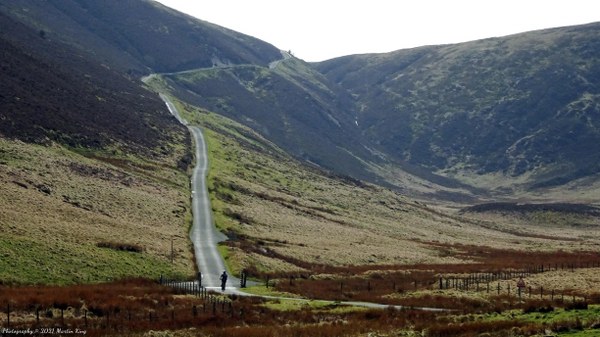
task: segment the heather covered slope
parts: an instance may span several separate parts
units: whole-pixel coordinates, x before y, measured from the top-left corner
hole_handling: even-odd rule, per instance
[[[376,180],[377,176],[368,169],[371,164],[383,160],[372,153],[364,143],[355,122],[355,112],[351,97],[341,88],[330,82],[306,63],[293,57],[289,57],[269,67],[249,65],[209,68],[163,75],[161,79],[164,83],[163,88],[183,100],[233,119],[252,128],[293,156],[328,170],[362,179]]]
[[[600,82],[600,23],[545,30],[451,45],[421,47],[389,53],[348,56],[319,63],[314,66],[332,81],[340,84],[354,94],[361,108],[358,120],[362,133],[390,156],[467,183],[500,192],[502,187],[530,189],[560,185],[585,177],[592,177],[600,171]]]
[[[47,1],[25,0],[19,0],[0,3],[0,11],[5,13],[36,30],[44,30],[48,37],[74,46],[88,56],[121,71],[126,71],[137,76],[153,72],[164,72],[185,70],[202,67],[209,67],[215,64],[253,64],[266,65],[271,61],[280,58],[279,51],[271,45],[254,38],[174,11],[154,1],[142,0],[107,1],[83,0],[51,0]]]
[[[0,14],[0,43],[2,47],[0,58],[3,76],[0,82],[0,117],[0,135],[25,141],[41,143],[48,141],[55,141],[65,145],[101,148],[112,146],[125,148],[148,156],[157,157],[169,152],[175,137],[185,135],[185,129],[174,121],[158,97],[154,94],[141,88],[139,82],[128,79],[124,75],[83,56],[71,47],[28,28]]]

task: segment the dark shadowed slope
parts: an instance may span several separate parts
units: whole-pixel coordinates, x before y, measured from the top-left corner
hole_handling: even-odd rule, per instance
[[[358,119],[361,130],[370,141],[380,145],[386,154],[428,169],[461,179],[468,174],[471,182],[478,185],[477,176],[499,173],[507,179],[517,178],[531,188],[563,184],[578,178],[593,175],[600,171],[600,23],[546,30],[452,45],[430,46],[384,54],[356,55],[322,62],[314,65],[331,80],[342,85],[357,97],[362,108]]]
[[[281,57],[279,51],[271,45],[257,39],[174,11],[154,1],[140,0],[106,1],[84,0],[51,0],[47,1],[27,0],[17,0],[0,3],[0,11],[7,13],[37,30],[44,30],[49,37],[75,46],[101,62],[131,73],[142,74],[183,70],[201,67],[208,67],[214,64],[254,64],[265,65]]]
[[[82,57],[73,48],[18,23],[0,13],[0,66],[2,70],[2,79],[0,83],[0,134],[6,137],[39,143],[51,140],[74,147],[79,146],[100,148],[115,144],[149,155],[168,151],[174,135],[181,136],[186,132],[165,110],[163,104],[155,94],[141,88],[137,81],[133,81],[107,67]]]

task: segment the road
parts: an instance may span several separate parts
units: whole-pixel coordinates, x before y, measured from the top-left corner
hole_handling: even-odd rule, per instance
[[[218,250],[218,243],[227,239],[225,235],[217,230],[214,224],[206,180],[206,176],[208,172],[208,160],[205,141],[201,130],[196,126],[189,125],[180,115],[177,109],[167,96],[160,94],[161,99],[165,102],[170,113],[176,117],[179,122],[188,127],[196,145],[196,162],[191,181],[193,224],[190,234],[190,238],[194,246],[194,250],[198,268],[202,275],[202,285],[210,290],[220,291],[220,275],[225,269],[224,261]],[[364,302],[348,302],[320,301],[335,304],[357,306],[382,309],[392,307],[399,309],[406,309],[406,307]],[[230,275],[229,276],[225,293],[246,296],[256,296],[240,290],[235,286],[239,284],[239,279]],[[264,298],[293,300],[310,302],[312,299],[300,299],[270,296],[260,296]],[[431,311],[447,311],[447,309],[421,307],[413,309]]]
[[[225,235],[217,230],[214,224],[206,180],[206,176],[208,172],[208,160],[205,141],[201,130],[196,126],[189,125],[180,115],[177,109],[167,96],[161,94],[160,96],[167,106],[171,114],[175,116],[180,123],[187,126],[191,134],[196,145],[195,150],[196,164],[193,171],[191,182],[193,224],[190,233],[190,238],[193,244],[198,268],[202,275],[202,285],[210,289],[215,289],[220,287],[220,276],[223,271],[226,270],[224,261],[218,250],[218,243],[227,239]],[[239,279],[229,275],[228,282],[228,290],[234,290],[233,285],[239,284]]]
[[[282,59],[277,60],[270,63],[269,65],[269,69],[274,69],[283,61],[292,57],[292,55],[288,52],[281,50],[280,49],[281,56],[282,54]]]

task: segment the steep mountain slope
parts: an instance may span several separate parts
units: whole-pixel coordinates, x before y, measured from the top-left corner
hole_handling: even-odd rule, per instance
[[[173,121],[171,116],[164,109],[164,105],[157,96],[141,88],[139,84],[126,78],[122,74],[83,57],[68,45],[46,38],[5,16],[0,13],[0,42],[2,49],[0,60],[3,75],[0,84],[0,115],[2,119],[0,126],[0,135],[38,143],[50,140],[71,146],[102,148],[110,146],[124,147],[151,156],[158,156],[163,152],[168,152],[175,134],[185,135],[185,129]]]
[[[367,164],[380,160],[371,153],[363,143],[358,129],[355,123],[355,112],[351,97],[342,89],[334,85],[304,62],[294,58],[289,57],[268,67],[250,65],[219,67],[163,75],[162,79],[166,81],[164,88],[186,101],[234,119],[258,131],[293,155],[327,169],[358,178],[375,180],[376,176],[368,170]]]
[[[355,55],[327,61],[314,66],[329,78],[355,94],[360,111],[358,119],[361,130],[370,141],[380,146],[387,155],[482,187],[513,187],[518,183],[530,188],[558,185],[600,172],[600,23],[546,30],[453,45],[429,46],[385,54]]]
[[[83,53],[115,68],[137,75],[153,72],[168,72],[203,67],[209,67],[215,64],[256,64],[265,65],[269,62],[280,58],[279,51],[274,47],[260,40],[191,17],[175,11],[149,0],[100,1],[90,0],[51,0],[47,1],[27,0],[18,0],[0,3],[0,11],[5,13],[37,30],[44,31],[48,38],[76,46]]]

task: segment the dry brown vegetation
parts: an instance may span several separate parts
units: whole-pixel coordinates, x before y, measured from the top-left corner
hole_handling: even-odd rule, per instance
[[[61,287],[0,287],[0,323],[3,327],[22,331],[47,328],[51,331],[83,331],[89,336],[255,336],[389,336],[472,336],[485,332],[490,336],[506,336],[510,333],[519,336],[530,336],[544,332],[549,328],[555,331],[572,328],[579,330],[598,324],[598,320],[583,318],[563,318],[550,324],[527,320],[525,315],[552,312],[564,305],[566,312],[588,307],[588,303],[580,302],[575,303],[532,299],[525,299],[521,302],[507,296],[496,296],[491,299],[496,305],[481,305],[482,301],[454,296],[453,311],[427,311],[407,309],[368,309],[352,307],[333,302],[314,303],[309,301],[294,309],[285,309],[284,300],[273,300],[267,305],[267,300],[254,297],[233,296],[225,297],[210,293],[195,296],[178,294],[177,289],[161,286],[154,282],[140,279],[131,279],[112,283]],[[450,299],[443,295],[415,295],[415,303],[450,304]],[[517,308],[524,318],[511,320],[511,316],[493,316],[502,311]],[[597,313],[600,307],[596,306],[590,309]],[[483,314],[490,316],[485,320]],[[513,319],[517,312],[513,310]],[[472,315],[475,311],[480,316]]]
[[[190,220],[188,182],[186,174],[176,169],[176,159],[181,153],[173,153],[173,161],[154,162],[117,153],[95,151],[77,153],[55,144],[44,146],[0,139],[0,188],[2,192],[0,196],[0,256],[0,283],[57,283],[96,282],[126,276],[158,277],[160,273],[192,274],[194,269],[193,259],[187,234]],[[113,250],[114,242],[122,246],[135,247],[138,253],[132,253],[127,249]],[[171,243],[174,239],[175,264],[170,266]],[[179,151],[185,150],[181,145]]]
[[[341,268],[315,268],[309,273],[278,275],[266,275],[277,291],[297,294],[307,298],[320,298],[334,300],[353,300],[409,306],[429,306],[472,311],[481,310],[503,310],[513,307],[514,303],[504,300],[517,297],[517,280],[522,275],[527,281],[527,286],[522,293],[523,297],[561,301],[565,298],[581,300],[585,299],[597,303],[600,299],[597,288],[600,263],[600,254],[592,252],[557,252],[551,253],[541,252],[525,253],[517,251],[493,249],[473,246],[442,247],[454,250],[456,255],[466,255],[478,262],[459,264],[429,264],[382,266],[361,266]]]
[[[208,140],[211,164],[210,187],[217,226],[228,233],[228,260],[233,271],[237,273],[243,268],[253,269],[258,273],[292,272],[307,271],[324,266],[344,267],[370,265],[458,264],[478,262],[471,253],[456,254],[451,247],[462,244],[499,249],[510,247],[521,254],[539,251],[596,251],[600,242],[600,237],[595,229],[597,221],[592,217],[578,216],[580,227],[568,221],[557,222],[558,214],[537,215],[538,221],[526,224],[511,217],[461,213],[444,205],[429,205],[384,188],[333,175],[316,168],[305,165],[288,156],[274,145],[253,131],[222,117],[181,103],[180,109],[189,121],[203,125]]]

